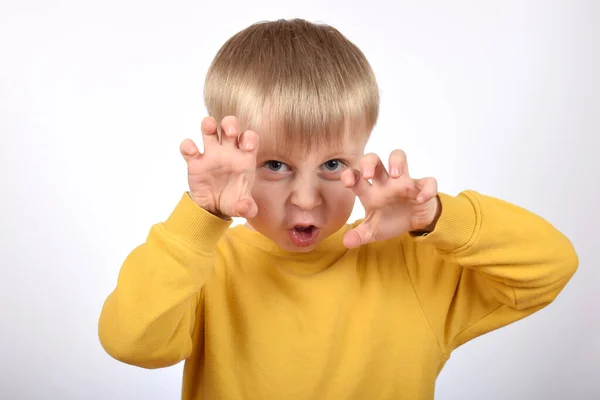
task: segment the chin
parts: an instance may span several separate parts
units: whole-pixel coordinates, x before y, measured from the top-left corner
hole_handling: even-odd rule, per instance
[[[293,250],[289,250],[299,253],[307,253],[313,250],[317,245],[317,244],[306,247],[303,247],[293,246],[294,248]]]
[[[286,251],[300,253],[307,253],[313,250],[319,244],[318,242],[305,247],[299,246],[297,246],[292,243],[285,242],[287,243],[284,243],[278,244],[280,248],[281,248]]]

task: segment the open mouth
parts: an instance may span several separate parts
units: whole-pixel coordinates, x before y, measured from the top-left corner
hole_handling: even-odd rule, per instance
[[[294,229],[300,232],[310,232],[317,228],[313,225],[304,226],[300,225],[299,225],[295,227],[294,228]]]
[[[289,230],[290,238],[295,245],[300,247],[304,247],[309,246],[315,243],[320,229],[313,225],[298,225],[293,228]]]

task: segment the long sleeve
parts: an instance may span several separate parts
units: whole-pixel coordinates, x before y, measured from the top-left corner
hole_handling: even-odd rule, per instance
[[[454,197],[440,193],[442,211],[434,231],[425,236],[414,237],[410,236],[403,242],[406,263],[416,294],[442,349],[446,355],[459,346],[476,337],[521,319],[543,308],[552,302],[566,285],[578,267],[578,257],[569,239],[540,216],[507,202],[471,191],[465,191]]]
[[[214,266],[216,244],[231,223],[215,216],[197,206],[186,192],[167,220],[152,227],[145,243],[134,249],[124,261],[119,274],[116,287],[104,303],[98,323],[99,339],[106,352],[116,359],[126,363],[146,368],[157,368],[173,365],[187,358],[192,350],[191,336],[195,326],[203,326],[197,319],[196,309],[202,297],[202,288]]]

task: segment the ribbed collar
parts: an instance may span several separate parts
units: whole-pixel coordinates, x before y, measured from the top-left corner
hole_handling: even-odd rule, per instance
[[[318,272],[327,268],[333,264],[342,257],[349,251],[343,244],[342,240],[345,233],[352,229],[354,225],[346,224],[336,232],[323,240],[311,252],[292,252],[282,249],[272,240],[259,232],[241,225],[234,226],[226,233],[235,241],[239,241],[256,248],[266,253],[275,259],[273,261],[287,269],[291,269],[296,272],[305,273],[311,273]]]

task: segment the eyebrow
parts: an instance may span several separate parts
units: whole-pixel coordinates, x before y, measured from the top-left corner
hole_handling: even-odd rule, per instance
[[[326,157],[328,160],[333,159],[342,158],[355,157],[359,157],[358,152],[354,151],[350,152],[338,152],[331,154],[327,157]]]

